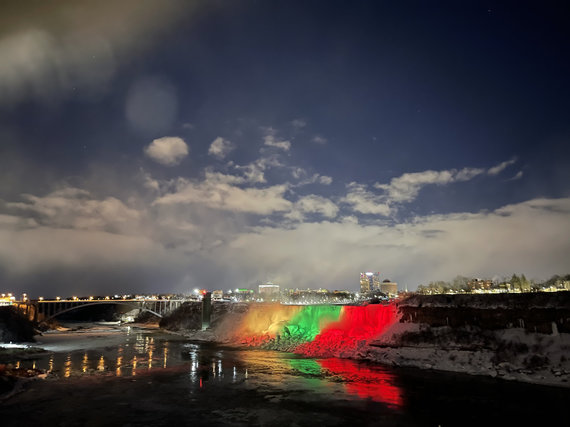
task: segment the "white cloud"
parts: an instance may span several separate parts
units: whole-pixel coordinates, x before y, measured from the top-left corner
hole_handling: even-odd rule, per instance
[[[271,168],[276,168],[284,166],[275,155],[261,157],[246,165],[237,165],[231,164],[235,169],[243,173],[247,182],[252,183],[265,183],[266,181],[264,172]]]
[[[211,144],[207,153],[219,159],[225,158],[235,147],[232,142],[221,137],[217,137]]]
[[[85,189],[66,187],[44,196],[25,195],[22,202],[4,202],[0,219],[0,259],[4,278],[8,273],[12,283],[60,269],[62,278],[96,277],[97,286],[103,286],[100,273],[108,271],[140,290],[142,280],[149,291],[186,290],[197,284],[210,287],[234,287],[236,283],[247,285],[270,275],[283,287],[315,287],[314,277],[326,277],[328,288],[357,290],[358,272],[364,269],[378,270],[386,277],[414,289],[418,284],[440,279],[447,280],[458,274],[487,277],[524,273],[529,277],[546,278],[555,273],[564,273],[570,262],[570,241],[565,231],[570,229],[570,199],[535,199],[487,212],[423,216],[402,224],[360,224],[355,216],[339,216],[338,206],[331,200],[315,194],[301,197],[294,204],[285,199],[286,186],[241,189],[246,179],[208,170],[203,181],[177,180],[170,185],[172,189],[153,205],[136,209],[114,197],[96,198]],[[290,220],[281,226],[253,227],[233,216],[235,212],[265,215],[282,212]],[[366,188],[353,183],[348,190],[361,197],[364,211],[382,211],[375,199],[366,194]],[[320,216],[320,222],[303,221],[312,214]],[[157,282],[164,283],[169,282],[165,288],[153,288]],[[78,293],[85,285],[80,279]],[[160,184],[163,191],[170,186]]]
[[[289,151],[291,147],[291,142],[286,140],[278,141],[273,134],[269,134],[264,137],[264,145],[281,149],[285,151]]]
[[[317,135],[312,139],[313,142],[317,144],[322,145],[326,144],[328,141],[327,139],[321,136]]]
[[[406,173],[398,177],[392,179],[389,184],[374,183],[374,187],[384,191],[386,201],[390,203],[396,202],[400,203],[413,201],[417,196],[422,188],[427,185],[446,185],[455,182],[467,181],[486,172],[482,169],[474,168],[465,168],[458,171],[454,169],[450,170],[437,171],[429,170],[421,172],[411,173]]]
[[[308,123],[304,120],[299,118],[298,119],[294,119],[291,123],[294,128],[299,129],[300,129],[304,128],[307,124]]]
[[[303,221],[305,218],[305,214],[318,214],[326,218],[331,219],[336,217],[339,210],[338,206],[329,199],[313,194],[311,195],[303,196],[296,201],[291,211],[285,215],[286,218],[295,221]]]
[[[294,228],[282,229],[272,227],[258,228],[255,233],[242,233],[230,245],[220,249],[216,254],[224,265],[240,265],[240,270],[249,281],[272,272],[281,286],[315,287],[314,277],[327,277],[327,287],[334,289],[358,289],[358,272],[364,269],[377,269],[383,276],[414,289],[419,284],[435,280],[448,280],[458,274],[477,277],[507,276],[514,272],[525,273],[528,277],[547,278],[556,272],[565,272],[570,260],[570,241],[562,230],[570,229],[570,199],[549,200],[534,200],[502,208],[496,211],[471,214],[440,215],[417,218],[414,222],[394,226],[384,225],[360,225],[356,221],[303,223]]]
[[[521,179],[523,176],[523,171],[518,171],[514,176],[509,179],[509,181],[512,181]]]
[[[340,200],[342,202],[351,205],[353,210],[365,214],[375,214],[385,216],[389,216],[392,211],[389,205],[385,202],[383,198],[367,190],[365,185],[359,184],[352,182],[347,186],[348,192],[346,196]]]
[[[291,173],[293,177],[293,178],[298,179],[303,178],[301,177],[306,176],[307,172],[302,168],[298,167],[293,167]]]
[[[309,195],[300,198],[294,205],[304,213],[318,213],[328,218],[335,218],[339,210],[338,206],[328,199],[320,196],[314,195]]]
[[[153,140],[145,149],[144,152],[148,157],[165,166],[173,166],[178,164],[184,158],[188,155],[189,151],[188,145],[184,141],[184,140],[178,137],[164,137]]]
[[[148,189],[157,192],[160,190],[160,185],[158,181],[159,180],[154,179],[149,175],[151,174],[144,173],[143,176],[143,186]]]
[[[321,175],[315,172],[312,176],[306,178],[299,181],[295,186],[301,186],[305,185],[318,183],[324,185],[330,185],[333,181],[332,177],[328,176]],[[293,177],[297,179],[301,179],[307,175],[307,172],[301,168],[294,168],[292,172]]]
[[[98,200],[92,197],[90,193],[82,189],[67,187],[41,197],[28,194],[22,195],[24,202],[13,202],[5,204],[8,208],[34,219],[37,224],[56,228],[64,228],[105,231],[115,233],[132,233],[141,218],[140,212],[127,206],[121,201],[113,197],[108,197],[102,200]]]
[[[515,157],[511,159],[503,162],[493,167],[489,168],[488,172],[487,173],[492,176],[497,175],[507,168],[509,166],[515,163],[517,159]]]
[[[243,189],[233,185],[231,175],[213,174],[207,176],[204,181],[191,181],[180,179],[175,192],[167,194],[157,199],[154,203],[158,205],[187,204],[194,204],[221,210],[266,215],[276,212],[289,210],[293,206],[291,202],[284,198],[284,194],[287,189],[287,185],[278,185],[262,188],[247,188]]]

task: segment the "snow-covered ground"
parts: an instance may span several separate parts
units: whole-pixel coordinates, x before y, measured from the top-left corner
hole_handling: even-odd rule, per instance
[[[570,334],[561,334],[549,335],[527,332],[519,328],[506,329],[494,331],[484,331],[473,329],[458,330],[447,327],[431,328],[426,325],[411,323],[397,323],[380,337],[360,347],[352,357],[395,366],[404,366],[489,376],[540,384],[570,387]]]

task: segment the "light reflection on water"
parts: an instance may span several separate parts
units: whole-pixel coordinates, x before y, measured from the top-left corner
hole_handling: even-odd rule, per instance
[[[15,362],[16,367],[39,369],[50,373],[54,373],[66,378],[82,374],[92,374],[96,372],[119,376],[132,376],[137,374],[137,370],[143,369],[147,370],[164,369],[168,366],[187,363],[179,356],[177,357],[169,352],[169,342],[164,340],[157,340],[153,337],[149,337],[146,333],[133,333],[130,327],[125,330],[125,341],[122,345],[107,347],[103,349],[79,351],[74,351],[66,353],[56,353],[33,360],[23,360]]]
[[[384,368],[367,366],[350,360],[330,359],[305,359],[295,355],[270,351],[233,350],[185,342],[177,339],[150,337],[151,332],[138,332],[127,329],[122,344],[99,349],[53,354],[33,360],[21,360],[17,365],[27,369],[33,367],[68,378],[80,375],[100,374],[121,377],[137,376],[146,372],[164,370],[178,366],[185,367],[191,386],[202,392],[218,385],[244,383],[254,387],[271,385],[276,388],[286,388],[291,381],[302,388],[318,392],[331,393],[333,389],[355,398],[375,401],[397,408],[403,405],[403,394],[393,374]]]
[[[71,354],[68,354],[65,361],[64,366],[64,376],[65,378],[69,378],[71,375]]]

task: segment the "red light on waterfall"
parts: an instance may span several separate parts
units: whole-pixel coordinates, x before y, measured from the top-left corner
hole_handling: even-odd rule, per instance
[[[371,368],[347,359],[340,359],[332,358],[330,359],[316,359],[322,368],[327,370],[332,374],[340,376],[346,381],[345,386],[347,392],[364,399],[368,398],[388,405],[394,407],[401,407],[403,404],[402,390],[394,383],[394,376],[389,372],[380,367]]]
[[[370,304],[365,306],[347,306],[343,307],[339,321],[329,324],[313,341],[300,345],[294,352],[314,357],[349,356],[349,353],[355,350],[361,342],[369,340],[378,336],[397,321],[396,309],[395,305]]]

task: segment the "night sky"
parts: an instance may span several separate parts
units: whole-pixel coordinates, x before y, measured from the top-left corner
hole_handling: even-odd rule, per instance
[[[421,1],[170,1],[2,2],[0,13],[0,291],[53,296],[140,292],[188,292],[197,287],[211,290],[253,286],[266,280],[283,286],[358,290],[359,271],[375,271],[411,290],[432,280],[449,280],[458,275],[495,279],[521,272],[538,281],[570,270],[570,28],[562,2]]]

